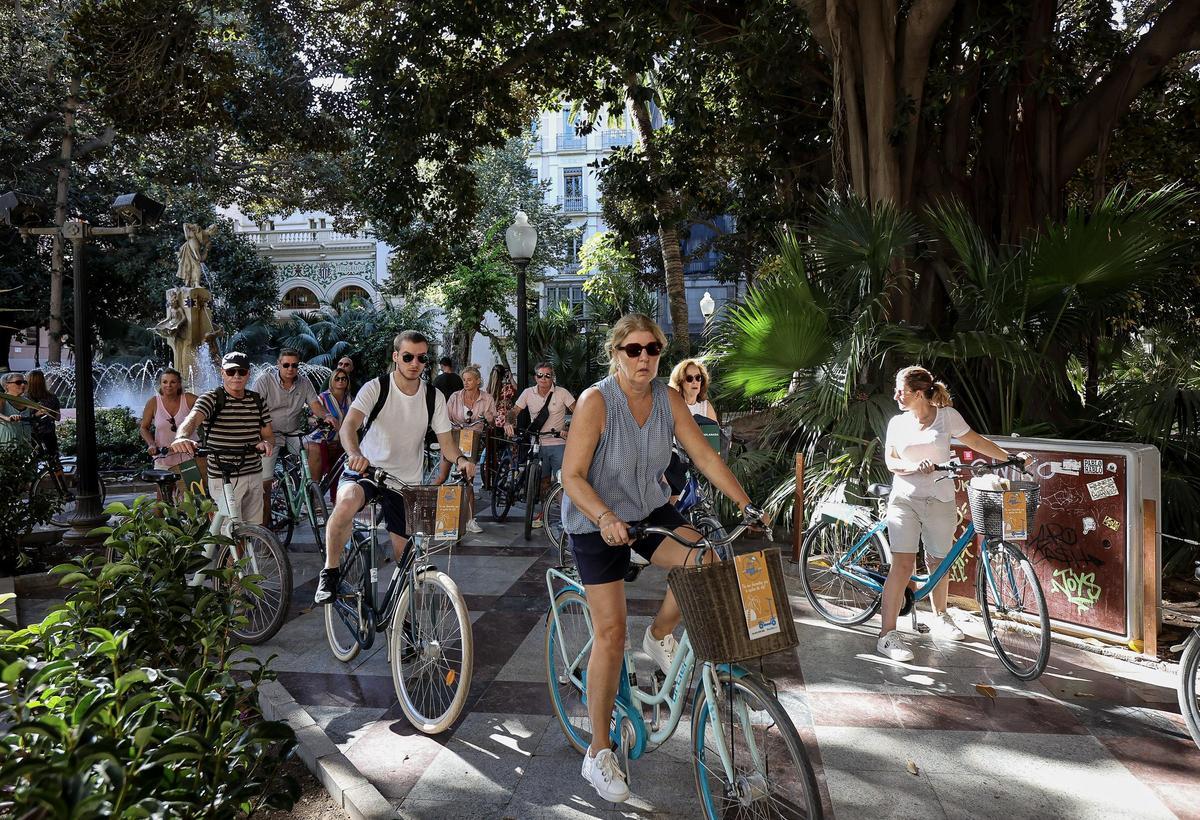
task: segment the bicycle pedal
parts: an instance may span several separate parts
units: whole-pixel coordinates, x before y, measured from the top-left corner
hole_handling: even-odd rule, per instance
[[[927,634],[931,632],[931,629],[929,625],[922,623],[918,623],[916,626],[916,631],[921,634]]]

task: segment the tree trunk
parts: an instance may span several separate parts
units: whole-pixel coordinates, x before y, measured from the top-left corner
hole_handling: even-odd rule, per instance
[[[55,225],[61,229],[67,218],[70,173],[75,143],[75,122],[80,84],[78,76],[71,78],[67,99],[64,106],[63,138],[57,180]],[[61,364],[63,324],[64,240],[56,234],[53,241],[48,336],[48,363]]]
[[[10,369],[9,356],[11,341],[15,332],[11,329],[0,325],[0,371],[7,371]]]
[[[690,354],[689,312],[687,302],[683,263],[678,234],[675,224],[675,205],[670,192],[663,191],[657,196],[655,208],[660,245],[664,265],[666,289],[673,333],[673,344],[679,355],[686,356]],[[654,141],[653,127],[648,105],[636,92],[637,86],[630,77],[627,82],[629,96],[636,130],[649,164],[653,183],[657,185],[661,179],[659,158]]]

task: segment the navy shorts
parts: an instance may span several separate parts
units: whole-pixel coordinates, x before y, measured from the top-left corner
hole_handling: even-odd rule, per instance
[[[649,561],[665,536],[657,534],[648,535],[632,544],[612,545],[606,543],[599,531],[581,534],[570,534],[569,538],[581,581],[586,585],[602,584],[624,579],[630,563],[631,549]],[[674,530],[688,523],[670,503],[653,510],[642,523]]]
[[[402,497],[397,493],[382,487],[359,474],[346,470],[339,481],[339,493],[342,486],[355,483],[363,489],[365,496],[364,504],[360,510],[378,497],[385,522],[387,532],[407,538],[405,509]]]

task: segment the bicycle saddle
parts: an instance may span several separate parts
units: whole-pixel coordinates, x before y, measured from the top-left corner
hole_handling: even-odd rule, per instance
[[[173,483],[179,479],[178,475],[172,471],[157,469],[149,469],[141,472],[140,475],[141,480],[158,484],[165,483]]]
[[[882,498],[887,498],[891,493],[892,489],[891,485],[881,484],[870,484],[866,490],[867,497]]]

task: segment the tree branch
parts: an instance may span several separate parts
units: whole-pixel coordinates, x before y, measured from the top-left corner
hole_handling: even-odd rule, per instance
[[[1065,112],[1059,130],[1059,154],[1054,182],[1059,188],[1065,185],[1070,176],[1095,149],[1101,136],[1110,132],[1144,87],[1155,78],[1174,57],[1197,46],[1200,27],[1200,4],[1193,0],[1174,0],[1129,53],[1114,66],[1113,70],[1086,95]]]
[[[89,140],[77,148],[73,157],[73,161],[78,161],[97,151],[110,146],[114,140],[116,135],[116,130],[112,127],[108,125],[101,134]]]

